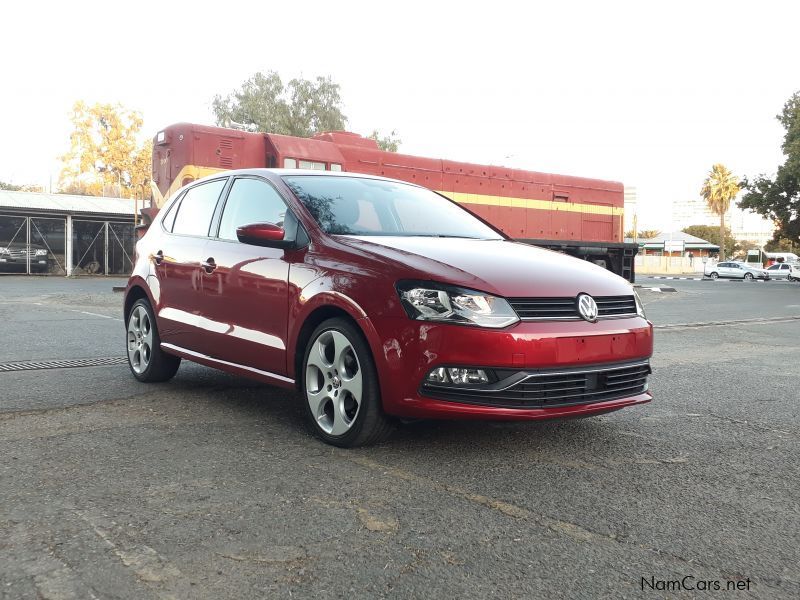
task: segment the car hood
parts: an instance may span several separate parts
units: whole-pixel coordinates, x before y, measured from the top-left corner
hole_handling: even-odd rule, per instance
[[[335,236],[339,242],[363,254],[367,254],[383,261],[390,260],[411,270],[409,277],[453,284],[507,297],[572,297],[582,292],[597,296],[631,294],[631,284],[621,277],[589,262],[526,244],[504,240],[421,237]]]

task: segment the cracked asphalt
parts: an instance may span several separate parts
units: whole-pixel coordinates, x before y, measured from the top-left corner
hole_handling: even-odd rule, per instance
[[[136,383],[125,365],[0,373],[0,599],[156,598],[669,598],[690,597],[797,598],[800,587],[800,476],[799,427],[800,284],[670,281],[677,293],[641,292],[650,319],[658,326],[651,384],[656,399],[648,405],[589,419],[538,423],[420,422],[401,426],[391,439],[377,447],[352,450],[330,448],[309,435],[292,394],[185,362],[173,382],[153,386]],[[0,286],[0,363],[117,356],[123,353],[122,296],[110,291],[120,280],[1,277]],[[647,587],[642,579],[655,582],[739,582],[748,589],[718,593]]]

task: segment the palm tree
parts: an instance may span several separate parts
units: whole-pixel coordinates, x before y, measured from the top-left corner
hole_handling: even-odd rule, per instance
[[[731,200],[735,198],[740,189],[739,179],[723,165],[719,164],[714,164],[705,181],[701,190],[701,196],[705,199],[710,210],[720,216],[720,261],[725,261],[725,232],[724,215],[729,209]]]

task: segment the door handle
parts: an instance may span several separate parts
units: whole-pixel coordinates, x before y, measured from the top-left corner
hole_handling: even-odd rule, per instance
[[[153,255],[154,260],[157,265],[160,265],[164,259],[164,257],[163,253],[160,249],[156,254]]]
[[[206,261],[202,262],[201,265],[207,274],[211,274],[215,270],[217,266],[213,257],[209,257]]]

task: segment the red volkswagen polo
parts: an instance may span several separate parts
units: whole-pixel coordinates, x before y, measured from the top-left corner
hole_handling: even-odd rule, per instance
[[[342,173],[255,169],[227,172],[191,183],[172,198],[137,245],[136,262],[127,287],[124,309],[128,361],[135,378],[146,383],[173,378],[182,358],[298,391],[314,431],[325,441],[340,447],[372,443],[387,434],[395,418],[537,419],[595,415],[650,401],[647,382],[654,335],[635,292],[629,282],[591,263],[513,241],[455,203],[425,188],[384,178]]]

